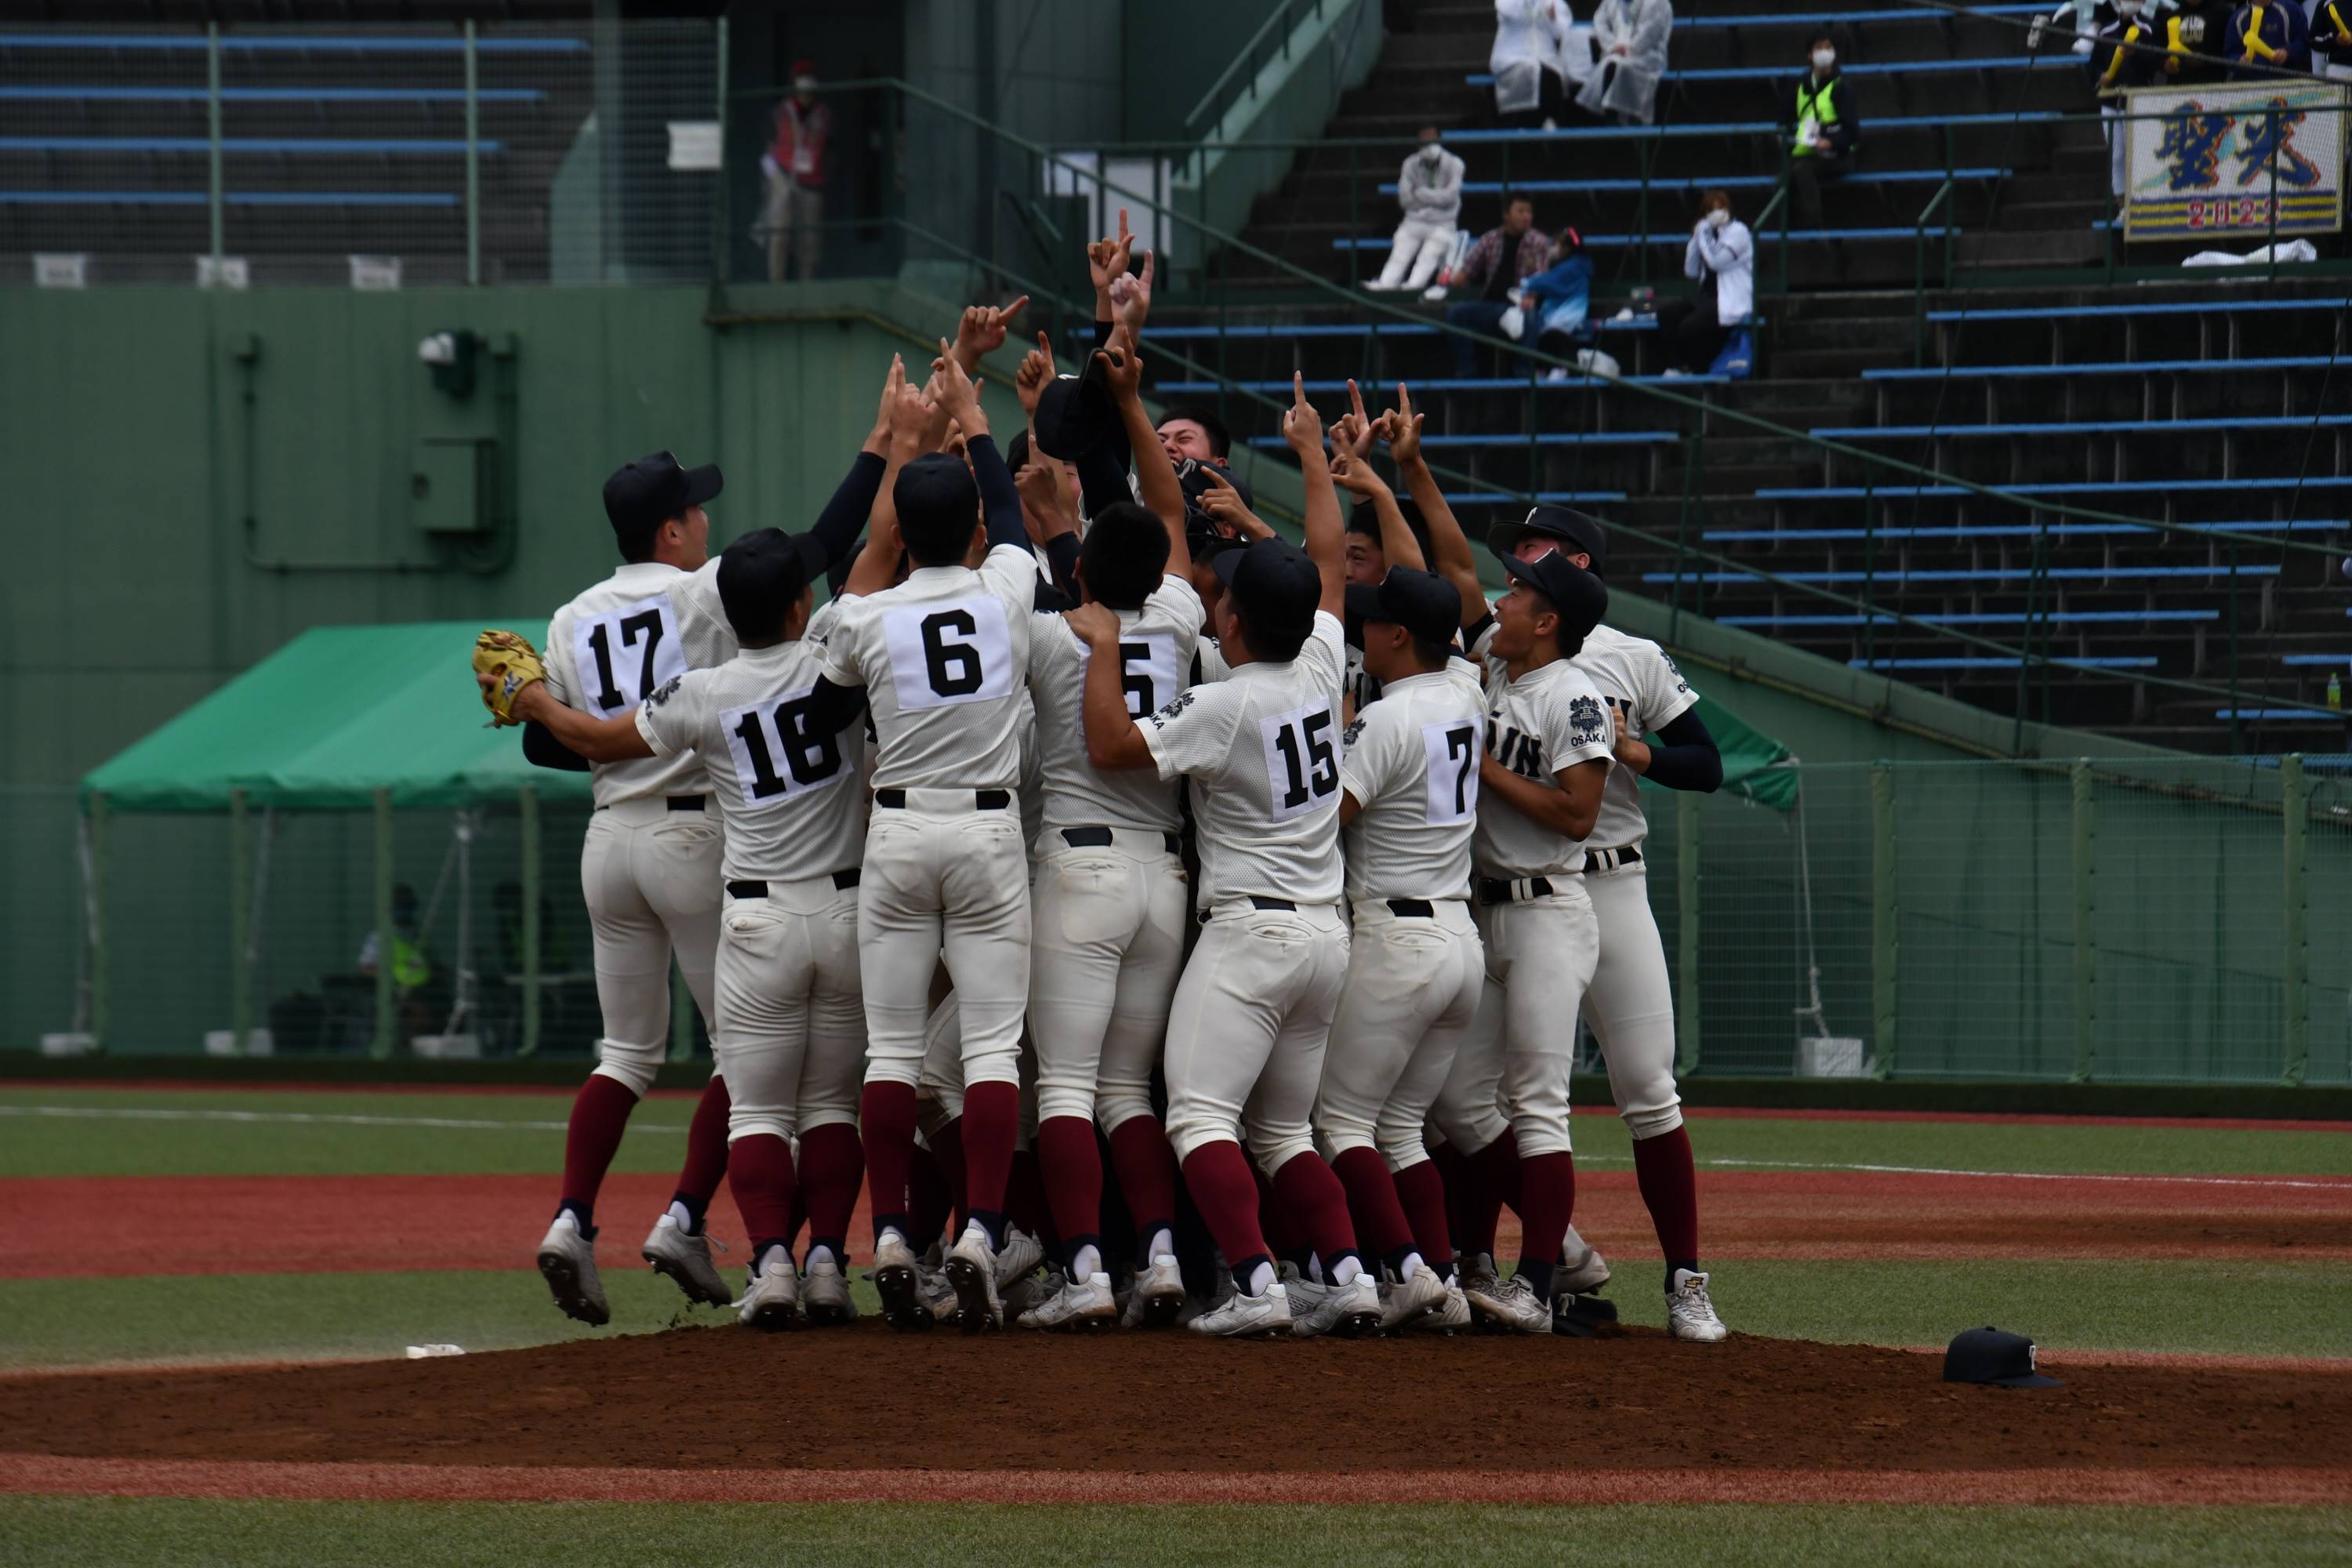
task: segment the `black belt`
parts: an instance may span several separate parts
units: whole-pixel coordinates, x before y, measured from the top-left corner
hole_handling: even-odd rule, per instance
[[[707,806],[707,797],[699,795],[666,796],[667,809],[672,812],[704,812]],[[601,805],[593,808],[598,811],[610,810],[610,805]]]
[[[1400,918],[1433,918],[1434,910],[1432,901],[1414,899],[1392,899],[1385,900],[1392,914]]]
[[[1515,881],[1526,881],[1528,897],[1549,897],[1555,889],[1548,878],[1536,877],[1528,879],[1475,878],[1475,900],[1481,905],[1489,907],[1512,901],[1512,889]]]
[[[990,789],[974,791],[974,807],[979,810],[995,810],[1008,808],[1013,798],[1009,791]],[[875,805],[893,809],[901,809],[907,805],[906,791],[898,787],[875,790],[873,798]]]
[[[1114,843],[1114,830],[1106,826],[1066,827],[1057,831],[1070,847],[1109,847]],[[1164,852],[1172,855],[1181,854],[1181,840],[1176,834],[1162,834]]]
[[[1582,870],[1586,872],[1616,868],[1622,866],[1641,863],[1643,857],[1637,847],[1627,847],[1622,849],[1592,851],[1588,849]]]
[[[767,898],[771,884],[763,880],[734,880],[726,883],[725,889],[729,896],[739,899]],[[860,868],[851,868],[831,873],[831,879],[837,891],[858,887],[861,878]]]
[[[1255,910],[1261,911],[1296,911],[1298,907],[1295,901],[1284,899],[1255,895],[1248,895],[1248,900]],[[1203,910],[1198,916],[1199,923],[1205,924],[1210,921],[1213,911]]]

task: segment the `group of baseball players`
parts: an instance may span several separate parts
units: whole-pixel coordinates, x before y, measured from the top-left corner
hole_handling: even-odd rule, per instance
[[[1162,1328],[1241,1337],[1486,1328],[1539,1333],[1610,1273],[1574,1229],[1569,1094],[1580,1013],[1604,1059],[1664,1255],[1670,1332],[1700,1342],[1726,1337],[1699,1268],[1693,1160],[1675,1088],[1672,996],[1644,879],[1639,781],[1711,791],[1722,771],[1688,687],[1660,647],[1603,626],[1605,535],[1584,513],[1542,505],[1488,538],[1509,590],[1489,606],[1471,547],[1430,474],[1408,389],[1375,418],[1358,396],[1328,431],[1300,389],[1281,425],[1304,477],[1304,547],[1277,537],[1226,468],[1226,434],[1205,410],[1148,415],[1139,392],[1152,258],[1133,273],[1123,233],[1091,245],[1097,342],[1077,375],[1059,374],[1043,333],[1015,384],[1031,425],[1001,454],[972,377],[1026,301],[971,310],[919,383],[894,358],[866,445],[807,533],[759,529],[710,556],[707,506],[721,476],[660,453],[621,468],[604,490],[624,564],[556,613],[542,654],[481,672],[483,696],[536,763],[590,770],[594,801],[582,858],[605,1033],[569,1123],[562,1203],[536,1259],[562,1311],[604,1323],[593,1205],[630,1112],[667,1056],[672,955],[709,1026],[715,1059],[674,1198],[641,1250],[689,1295],[765,1329],[852,1321],[846,1237],[862,1184],[870,1193],[873,1285],[892,1327]],[[713,1261],[704,1213],[723,1176],[748,1233],[747,1287],[730,1291]],[[1493,1258],[1504,1204],[1526,1239],[1507,1278]],[[1371,461],[1384,448],[1410,499],[1402,502]]]

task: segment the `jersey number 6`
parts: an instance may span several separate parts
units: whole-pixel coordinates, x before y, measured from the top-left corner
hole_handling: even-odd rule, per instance
[[[932,614],[921,622],[920,632],[929,681],[934,692],[942,697],[966,696],[979,689],[984,679],[979,650],[969,642],[948,642],[944,634],[951,629],[968,639],[978,635],[978,623],[969,612],[958,609]]]

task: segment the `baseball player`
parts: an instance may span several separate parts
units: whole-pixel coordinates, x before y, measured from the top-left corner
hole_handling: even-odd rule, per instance
[[[1711,1305],[1708,1274],[1699,1271],[1695,1163],[1674,1080],[1675,1045],[1670,978],[1648,895],[1641,847],[1647,834],[1637,780],[1644,776],[1667,788],[1713,792],[1722,783],[1721,753],[1694,708],[1698,699],[1660,645],[1600,624],[1587,637],[1573,663],[1591,682],[1612,711],[1613,760],[1579,879],[1593,905],[1601,936],[1595,968],[1584,994],[1581,1012],[1606,1064],[1614,1100],[1631,1134],[1638,1185],[1665,1258],[1669,1330],[1676,1339],[1716,1343],[1728,1334]],[[1533,509],[1522,523],[1498,525],[1493,545],[1500,552],[1528,563],[1554,553],[1600,578],[1605,555],[1605,532],[1597,520],[1566,507]]]
[[[1126,1307],[1132,1326],[1171,1325],[1185,1296],[1173,1243],[1176,1162],[1165,1132],[1150,1109],[1150,1085],[1182,959],[1187,901],[1176,782],[1145,773],[1099,771],[1089,757],[1082,710],[1089,649],[1067,623],[1040,616],[1031,636],[1028,679],[1037,708],[1045,828],[1037,847],[1029,1022],[1037,1060],[1038,1158],[1065,1256],[1065,1288],[1019,1320],[1026,1327],[1057,1330],[1108,1324],[1120,1316],[1099,1246],[1102,1173],[1095,1128],[1099,1121],[1138,1229],[1138,1276]],[[1113,503],[1095,518],[1081,546],[1078,573],[1087,601],[1113,619],[1119,684],[1130,721],[1151,713],[1182,689],[1204,610],[1190,584],[1182,491],[1139,401],[1140,362],[1124,337],[1097,357],[1128,431],[1144,504]]]
[[[1571,660],[1606,606],[1600,581],[1555,553],[1529,563],[1503,557],[1510,585],[1476,647],[1486,666],[1486,742],[1473,856],[1475,897],[1489,984],[1476,1019],[1440,1093],[1434,1115],[1445,1135],[1495,1189],[1514,1175],[1526,1242],[1517,1273],[1507,1284],[1484,1274],[1463,1280],[1469,1303],[1489,1318],[1521,1332],[1549,1332],[1559,1242],[1572,1217],[1574,1189],[1568,1119],[1576,1012],[1597,960],[1599,939],[1592,904],[1580,880],[1584,841],[1596,820],[1611,754],[1609,721],[1598,693]]]
[[[1484,986],[1484,948],[1467,905],[1486,704],[1475,669],[1452,652],[1461,620],[1460,595],[1452,584],[1429,573],[1396,567],[1377,586],[1349,584],[1345,606],[1360,629],[1365,668],[1384,688],[1346,733],[1340,805],[1353,933],[1347,979],[1333,1026],[1314,1119],[1318,1142],[1347,1191],[1358,1235],[1382,1260],[1391,1279],[1381,1326],[1391,1330],[1453,1306],[1468,1321],[1453,1271],[1444,1193],[1423,1142],[1423,1127],[1477,1009]]]
[[[995,1255],[1004,1240],[1004,1194],[1018,1120],[1017,1049],[1030,976],[1030,912],[1025,851],[1015,798],[1020,765],[1017,729],[1038,573],[1014,489],[971,382],[943,342],[933,374],[940,405],[964,432],[971,465],[937,452],[906,464],[892,486],[898,535],[914,567],[899,585],[844,601],[816,689],[821,714],[854,704],[864,688],[877,739],[874,805],[860,885],[857,935],[870,1055],[860,1113],[877,1235],[875,1281],[894,1327],[928,1327],[908,1238],[908,1187],[930,979],[943,955],[959,997],[966,1093],[962,1125],[969,1223],[945,1262],[971,1331],[1002,1323]],[[977,570],[964,563],[981,546],[987,551]]]
[[[1200,937],[1174,995],[1165,1049],[1169,1133],[1194,1202],[1232,1267],[1235,1293],[1191,1322],[1196,1332],[1229,1335],[1370,1331],[1381,1319],[1376,1282],[1358,1255],[1343,1188],[1314,1150],[1310,1115],[1349,954],[1339,840],[1342,568],[1339,505],[1324,453],[1322,426],[1297,379],[1283,430],[1305,473],[1307,551],[1270,538],[1215,558],[1225,590],[1215,609],[1215,629],[1229,677],[1190,688],[1139,722],[1122,684],[1118,616],[1101,605],[1080,607],[1068,618],[1090,647],[1083,706],[1088,750],[1098,768],[1155,768],[1161,779],[1192,778],[1202,871]],[[1258,1225],[1259,1190],[1240,1142],[1244,1128],[1257,1164],[1307,1235],[1327,1272],[1294,1308]]]
[[[722,841],[693,757],[598,763],[590,766],[594,807],[583,845],[581,879],[593,931],[596,984],[604,1026],[597,1066],[575,1100],[568,1124],[560,1207],[537,1252],[537,1266],[564,1313],[594,1325],[610,1319],[594,1258],[593,1203],[634,1106],[650,1087],[668,1048],[672,951],[707,1024],[710,1023]],[[606,480],[603,499],[625,564],[554,613],[543,658],[548,697],[595,719],[628,715],[646,696],[686,670],[719,665],[738,651],[718,594],[706,507],[723,482],[715,464],[687,470],[666,450],[624,465]],[[672,1203],[646,1240],[642,1256],[697,1301],[722,1305],[730,1300],[701,1230],[704,1209],[724,1172],[728,1106],[723,1078],[715,1070],[689,1131],[688,1159]],[[581,766],[541,726],[525,730],[525,755],[548,766]]]
[[[1367,458],[1383,426],[1367,416],[1358,384],[1351,378],[1347,384],[1352,408],[1339,421],[1332,437],[1339,457],[1333,464],[1334,480],[1356,500],[1346,519],[1345,560],[1349,585],[1376,585],[1393,566],[1424,571],[1428,557],[1421,538],[1404,516],[1392,491],[1373,470]],[[1360,628],[1349,617],[1346,691],[1351,721],[1381,695],[1379,679],[1366,672]]]

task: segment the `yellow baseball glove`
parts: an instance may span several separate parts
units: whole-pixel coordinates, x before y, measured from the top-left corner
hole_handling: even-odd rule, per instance
[[[499,630],[485,630],[478,637],[471,658],[484,702],[500,725],[519,723],[512,711],[513,700],[523,688],[546,677],[541,656],[528,640],[514,633]]]

